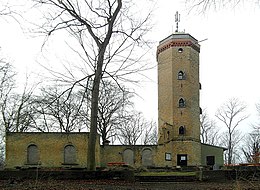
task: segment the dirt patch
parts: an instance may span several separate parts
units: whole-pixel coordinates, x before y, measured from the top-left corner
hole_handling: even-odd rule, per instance
[[[260,190],[260,182],[255,182],[257,181],[252,182],[238,181],[227,181],[222,183],[210,182],[158,182],[151,183],[151,182],[147,183],[135,182],[128,182],[112,180],[93,181],[85,180],[23,180],[21,181],[12,179],[14,180],[0,180],[0,189],[5,190],[12,190],[16,189],[23,190],[35,189],[40,190],[80,190],[84,189],[89,190],[124,190],[166,190],[168,189],[181,190],[231,190],[235,189],[244,190]]]

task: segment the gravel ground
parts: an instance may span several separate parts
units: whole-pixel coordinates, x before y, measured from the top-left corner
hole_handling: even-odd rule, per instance
[[[260,190],[260,182],[245,182],[237,181],[239,182],[231,181],[221,183],[213,182],[184,182],[180,183],[174,182],[158,182],[150,183],[132,182],[134,183],[119,181],[110,181],[112,180],[104,181],[98,181],[76,180],[38,180],[40,181],[32,180],[26,180],[22,181],[12,180],[0,180],[0,189],[7,190],[12,190],[16,189],[23,190],[35,189],[40,190],[83,190],[83,189],[90,190],[135,190],[165,190],[169,189],[180,190],[231,190]]]

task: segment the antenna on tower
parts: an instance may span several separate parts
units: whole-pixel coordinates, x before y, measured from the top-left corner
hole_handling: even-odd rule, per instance
[[[175,32],[178,32],[178,24],[180,21],[180,13],[179,15],[178,11],[176,11],[175,18],[176,25],[176,29]]]

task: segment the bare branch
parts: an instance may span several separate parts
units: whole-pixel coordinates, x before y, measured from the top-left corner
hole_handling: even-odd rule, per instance
[[[228,162],[226,163],[231,164],[232,162],[234,153],[233,150],[234,145],[232,144],[236,144],[234,137],[235,134],[238,133],[237,127],[241,124],[241,122],[248,118],[248,116],[243,114],[244,113],[246,109],[246,105],[242,102],[235,98],[233,98],[228,101],[220,108],[217,111],[216,116],[226,128],[227,130],[226,134],[227,136],[225,140],[227,141],[228,155]]]

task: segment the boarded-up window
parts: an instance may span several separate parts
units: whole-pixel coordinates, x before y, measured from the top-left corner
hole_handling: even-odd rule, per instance
[[[72,145],[67,145],[66,147],[65,145],[64,152],[64,163],[67,164],[75,164],[76,162],[76,150],[74,146]]]
[[[134,155],[133,150],[129,149],[126,149],[123,153],[123,159],[125,163],[129,165],[133,165],[134,163]]]
[[[144,149],[142,152],[142,165],[145,166],[152,166],[153,162],[152,164],[152,151],[149,149]]]
[[[27,163],[30,164],[38,164],[39,162],[39,154],[38,147],[35,145],[29,145],[27,148]]]

